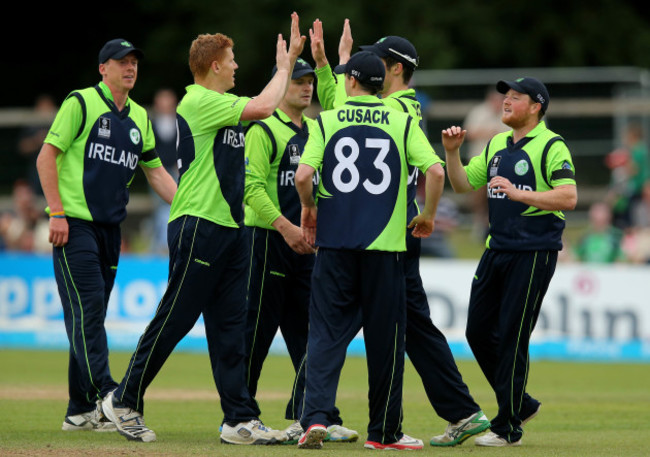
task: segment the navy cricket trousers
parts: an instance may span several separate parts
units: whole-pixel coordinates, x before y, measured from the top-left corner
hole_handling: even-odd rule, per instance
[[[511,442],[517,441],[522,437],[521,420],[527,417],[539,402],[525,393],[529,372],[529,340],[539,315],[541,305],[556,267],[558,252],[554,251],[528,251],[518,252],[496,251],[486,249],[480,261],[472,283],[466,332],[468,342],[484,374],[496,394],[498,405],[498,414],[491,422],[491,430]]]
[[[285,417],[291,420],[298,420],[302,412],[302,404],[304,389],[304,356],[306,351],[308,330],[308,315],[314,254],[300,255],[292,250],[278,231],[256,227],[247,227],[251,255],[247,299],[248,313],[246,329],[247,384],[252,397],[256,395],[262,368],[274,338],[280,328],[296,374],[290,398],[287,405]]]
[[[301,423],[303,430],[314,424],[331,425],[337,415],[335,401],[341,370],[345,360],[348,346],[362,327],[367,359],[369,390],[369,409],[368,440],[388,444],[401,440],[402,396],[405,335],[405,299],[403,253],[372,251],[356,251],[319,248],[312,276],[312,297],[310,305],[305,397],[305,405]]]
[[[244,333],[246,313],[245,295],[246,291],[246,271],[248,264],[247,245],[243,229],[224,227],[201,218],[190,216],[184,216],[170,222],[168,229],[168,242],[170,250],[170,267],[168,285],[154,316],[145,330],[131,359],[125,375],[115,394],[117,401],[143,413],[145,391],[177,344],[193,327],[202,313],[214,380],[219,393],[225,422],[243,422],[259,417],[259,409],[249,393],[245,381]]]
[[[407,237],[407,251],[405,259],[406,285],[406,311],[407,315],[406,338],[406,353],[422,380],[425,391],[431,404],[438,415],[449,422],[455,423],[479,411],[480,407],[473,399],[458,369],[446,338],[431,320],[429,304],[420,274],[420,260],[421,240],[412,236],[409,229]]]
[[[66,330],[70,344],[68,374],[69,401],[66,416],[81,414],[95,409],[96,403],[117,386],[110,373],[108,356],[109,352],[104,324],[110,295],[116,276],[121,244],[120,226],[99,224],[74,218],[68,218],[69,232],[69,241],[64,247],[53,247],[54,272],[62,305]]]

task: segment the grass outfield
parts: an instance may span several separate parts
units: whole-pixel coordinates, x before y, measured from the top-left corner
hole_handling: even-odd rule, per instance
[[[315,452],[325,456],[367,456],[371,451],[363,449],[367,419],[367,383],[365,359],[358,357],[348,358],[341,379],[338,402],[346,425],[361,432],[361,442],[349,444],[326,444],[322,451],[302,451],[293,446],[228,446],[220,443],[217,430],[221,417],[220,407],[210,372],[207,354],[174,353],[147,392],[145,417],[148,425],[157,432],[158,440],[153,443],[128,442],[116,433],[64,432],[60,430],[67,399],[67,353],[6,350],[0,350],[0,455],[94,456],[184,456],[189,455],[232,456],[288,456]],[[527,425],[522,447],[505,449],[476,447],[471,439],[456,448],[434,448],[426,444],[423,454],[451,456],[459,455],[486,456],[520,455],[531,456],[605,456],[609,457],[649,455],[648,444],[650,417],[650,365],[532,362],[529,391],[544,403],[540,415]],[[292,369],[288,357],[272,356],[268,360],[260,382],[259,400],[263,421],[271,427],[280,428],[287,426],[283,414],[292,379]],[[435,415],[425,395],[420,380],[411,365],[407,364],[404,394],[404,432],[426,441],[443,430],[447,424]],[[474,396],[489,417],[493,417],[496,411],[494,396],[475,363],[462,361],[459,367]],[[130,354],[116,353],[111,355],[111,365],[115,377],[119,379],[126,368]]]

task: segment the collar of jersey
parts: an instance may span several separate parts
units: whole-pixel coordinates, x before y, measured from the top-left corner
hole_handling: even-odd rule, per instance
[[[545,121],[541,120],[530,132],[527,133],[526,137],[528,137],[532,138],[538,135],[547,129],[545,122]],[[511,137],[513,136],[513,132],[512,130],[508,132],[508,136]]]
[[[518,141],[516,145],[514,143],[513,136],[513,132],[512,130],[507,133],[508,137],[508,143],[514,146],[522,147],[535,137],[540,134],[547,129],[545,121],[541,120],[525,137]]]
[[[378,106],[383,106],[383,105],[376,96],[368,95],[362,95],[358,96],[354,96],[350,97],[346,100],[346,104],[351,105],[355,105]]]
[[[277,108],[275,112],[275,116],[279,119],[286,124],[293,124],[293,122],[289,116],[283,111],[279,108]],[[306,122],[307,118],[303,113],[301,116],[303,121],[303,126]]]
[[[297,132],[306,131],[307,127],[307,118],[303,112],[302,117],[302,129],[295,124],[293,122],[289,116],[279,108],[277,108],[273,115],[282,122],[290,128]]]
[[[415,99],[415,90],[411,88],[403,90],[397,91],[396,91],[387,96],[381,98],[400,98],[402,97]]]
[[[100,81],[98,85],[100,88],[105,98],[110,101],[114,104],[114,99],[109,87],[102,81]],[[130,103],[130,98],[127,97],[127,101],[126,102],[125,107],[129,105]]]

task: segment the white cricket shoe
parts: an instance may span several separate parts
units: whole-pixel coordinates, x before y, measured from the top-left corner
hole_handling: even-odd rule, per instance
[[[358,432],[354,430],[349,429],[341,425],[335,425],[327,426],[327,434],[323,441],[338,442],[355,442],[358,440],[359,436]]]
[[[444,434],[432,437],[430,441],[430,445],[435,446],[454,446],[462,443],[470,437],[482,433],[490,427],[490,422],[481,410],[464,419],[456,423],[449,423]]]
[[[96,408],[94,410],[80,414],[66,417],[62,425],[62,431],[87,431],[108,432],[112,432],[117,430],[116,426],[104,416],[101,407],[101,400],[98,400]]]
[[[498,447],[521,446],[521,439],[515,442],[509,442],[504,438],[491,431],[488,432],[488,433],[475,439],[475,444],[478,446],[494,447]]]
[[[145,442],[152,442],[156,440],[155,432],[146,427],[144,419],[141,413],[128,407],[118,407],[114,405],[114,396],[112,391],[105,398],[102,404],[102,409],[104,414],[116,427],[118,432],[129,440]]]
[[[299,421],[296,421],[290,425],[290,426],[283,430],[283,433],[286,434],[287,438],[282,444],[297,444],[299,439],[302,435],[303,431],[302,427]]]
[[[223,424],[221,432],[221,442],[227,444],[250,445],[260,445],[275,444],[286,440],[287,436],[283,432],[266,427],[258,418],[250,421],[238,423],[237,425],[231,426],[226,423]]]

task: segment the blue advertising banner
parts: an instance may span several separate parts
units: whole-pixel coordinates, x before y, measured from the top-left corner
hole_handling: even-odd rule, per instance
[[[650,309],[647,305],[646,285],[650,279],[650,267],[559,265],[544,303],[538,324],[531,342],[530,357],[556,360],[631,361],[650,362]],[[0,348],[68,349],[62,310],[53,271],[52,258],[48,255],[1,253],[0,258]],[[110,350],[133,351],[139,337],[153,315],[166,286],[168,258],[125,254],[121,257],[115,286],[109,303],[106,325]],[[421,268],[434,322],[445,333],[456,358],[474,358],[463,336],[469,285],[477,262],[423,259]],[[182,351],[207,351],[202,318],[176,348]],[[361,335],[349,346],[349,355],[364,355],[364,347]],[[271,349],[274,353],[287,353],[282,336],[278,335]]]

